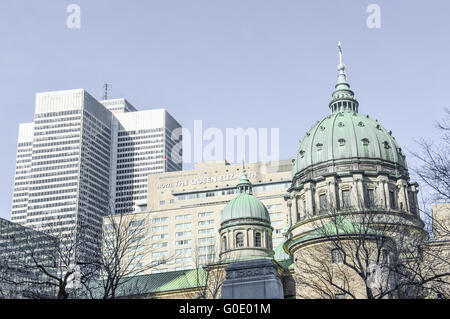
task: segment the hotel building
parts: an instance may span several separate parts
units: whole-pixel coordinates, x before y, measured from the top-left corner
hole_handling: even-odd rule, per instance
[[[141,267],[146,267],[151,263],[160,265],[147,271],[151,273],[189,269],[218,261],[219,255],[219,231],[222,211],[230,200],[236,196],[237,190],[236,185],[242,174],[242,164],[231,165],[224,161],[196,163],[194,169],[177,172],[170,172],[149,176],[147,206],[145,212],[136,213],[129,217],[130,221],[143,229],[135,232],[140,235],[136,240],[136,249],[147,252],[144,258],[139,261]],[[277,246],[283,242],[283,232],[287,225],[287,209],[284,197],[291,182],[291,172],[292,164],[290,160],[285,160],[278,162],[256,163],[245,164],[248,178],[253,184],[253,194],[262,201],[269,211],[273,233],[273,246]]]

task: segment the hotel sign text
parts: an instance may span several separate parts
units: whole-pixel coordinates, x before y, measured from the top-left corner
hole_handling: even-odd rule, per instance
[[[162,183],[157,184],[157,189],[165,189],[175,187],[180,187],[192,185],[199,185],[213,183],[231,181],[237,180],[241,178],[242,173],[238,173],[234,174],[228,174],[216,176],[208,176],[202,177],[176,181],[173,183],[166,183],[162,184]],[[256,178],[257,174],[256,171],[252,173],[248,173],[247,176],[249,178]]]

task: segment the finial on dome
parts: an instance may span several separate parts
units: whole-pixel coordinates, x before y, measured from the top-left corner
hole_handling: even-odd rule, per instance
[[[339,64],[337,69],[339,71],[337,83],[335,87],[335,90],[332,95],[332,99],[329,105],[332,113],[345,111],[358,112],[358,103],[354,97],[354,93],[350,88],[349,82],[348,84],[345,69],[347,68],[343,62],[342,44],[339,40],[338,44]]]
[[[345,70],[345,66],[343,62],[343,60],[342,45],[340,41],[338,42],[339,58],[339,62],[338,69],[339,71],[343,71]]]

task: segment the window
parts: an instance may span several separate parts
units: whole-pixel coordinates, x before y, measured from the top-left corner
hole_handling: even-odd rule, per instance
[[[228,237],[224,236],[222,238],[222,250],[225,251],[227,250],[227,238]]]
[[[177,249],[175,252],[176,255],[181,255],[190,256],[192,252],[192,249],[190,248],[184,248],[182,249]]]
[[[164,251],[160,252],[156,252],[152,253],[152,258],[155,259],[160,259],[168,256],[168,251]]]
[[[319,195],[320,211],[326,211],[328,209],[328,205],[327,201],[326,194],[321,194]]]
[[[374,194],[374,190],[372,189],[367,189],[367,194],[366,192],[367,197],[366,200],[366,204],[367,208],[371,208],[375,206]]]
[[[274,221],[270,224],[273,226],[281,226],[285,224],[285,221],[283,220],[277,220],[279,221]]]
[[[213,237],[206,237],[202,238],[199,238],[198,241],[199,244],[213,243],[215,240],[215,238]]]
[[[261,234],[260,232],[256,232],[255,235],[255,247],[261,247],[262,245]]]
[[[210,253],[215,251],[215,247],[214,245],[210,245],[208,246],[202,246],[198,247],[198,252],[201,253]]]
[[[285,215],[281,212],[273,212],[275,213],[270,213],[270,218],[273,219],[271,218],[276,218],[284,216]]]
[[[236,236],[236,247],[244,247],[244,235],[241,233],[237,233]]]
[[[210,212],[206,212],[198,213],[198,218],[210,217],[214,216],[214,212],[212,211]]]
[[[155,232],[164,231],[168,229],[168,225],[161,225],[163,226],[158,226],[152,227],[152,231]]]
[[[193,242],[190,240],[178,240],[180,241],[176,241],[175,244],[176,246],[185,245],[189,245]]]
[[[178,229],[187,228],[191,227],[192,223],[188,222],[190,223],[180,223],[175,225],[175,228]]]
[[[333,249],[331,250],[331,254],[332,262],[333,264],[340,263],[343,261],[343,255],[341,250],[339,249]]]
[[[206,229],[200,229],[198,230],[198,234],[207,234],[212,233],[216,230],[213,228],[210,228]]]
[[[155,249],[159,249],[165,247],[169,246],[168,245],[168,243],[166,242],[162,242],[164,243],[156,243],[152,244],[152,248]],[[141,247],[143,247],[142,245]]]
[[[129,225],[131,227],[136,227],[141,226],[145,224],[145,220],[137,220],[135,221],[131,221]]]
[[[132,237],[129,242],[131,243],[140,242],[144,239],[144,236],[138,236],[136,237]]]
[[[175,263],[190,263],[192,262],[192,258],[190,257],[185,257],[181,258],[177,258],[175,261]]]
[[[199,228],[201,226],[212,225],[214,224],[214,220],[202,220],[204,221],[199,221],[198,224]]]
[[[342,208],[345,209],[349,209],[350,207],[350,190],[346,189],[348,190],[342,190]]]
[[[152,224],[153,223],[167,222],[168,221],[168,217],[161,217],[157,218],[153,218],[152,220]]]
[[[193,216],[191,214],[188,214],[184,215],[179,215],[175,217],[175,220],[184,220],[189,219]]]
[[[168,234],[157,234],[159,235],[154,235],[152,236],[152,240],[155,240],[164,239],[168,238]]]
[[[186,231],[182,232],[178,232],[174,233],[176,234],[176,237],[178,237],[191,236],[192,234],[192,232],[190,231]]]
[[[267,209],[269,210],[276,209],[280,209],[284,206],[281,204],[274,204],[270,205],[267,205]]]
[[[393,209],[397,208],[396,207],[395,196],[395,192],[393,191],[389,191],[390,204],[390,208]]]

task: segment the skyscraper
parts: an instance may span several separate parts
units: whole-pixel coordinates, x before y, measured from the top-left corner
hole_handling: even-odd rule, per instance
[[[131,211],[138,200],[142,190],[146,194],[146,178],[147,174],[181,169],[181,161],[170,156],[174,142],[170,138],[172,130],[180,126],[164,109],[158,110],[138,111],[124,99],[103,101],[99,102],[83,89],[37,93],[34,123],[20,124],[12,213],[11,221],[45,231],[51,231],[63,236],[73,232],[75,225],[83,225],[85,234],[91,239],[86,242],[86,251],[98,250],[98,240],[93,240],[101,234],[103,216],[118,208]],[[175,165],[164,165],[166,155],[168,163],[179,162]],[[146,149],[154,151],[151,155]]]

